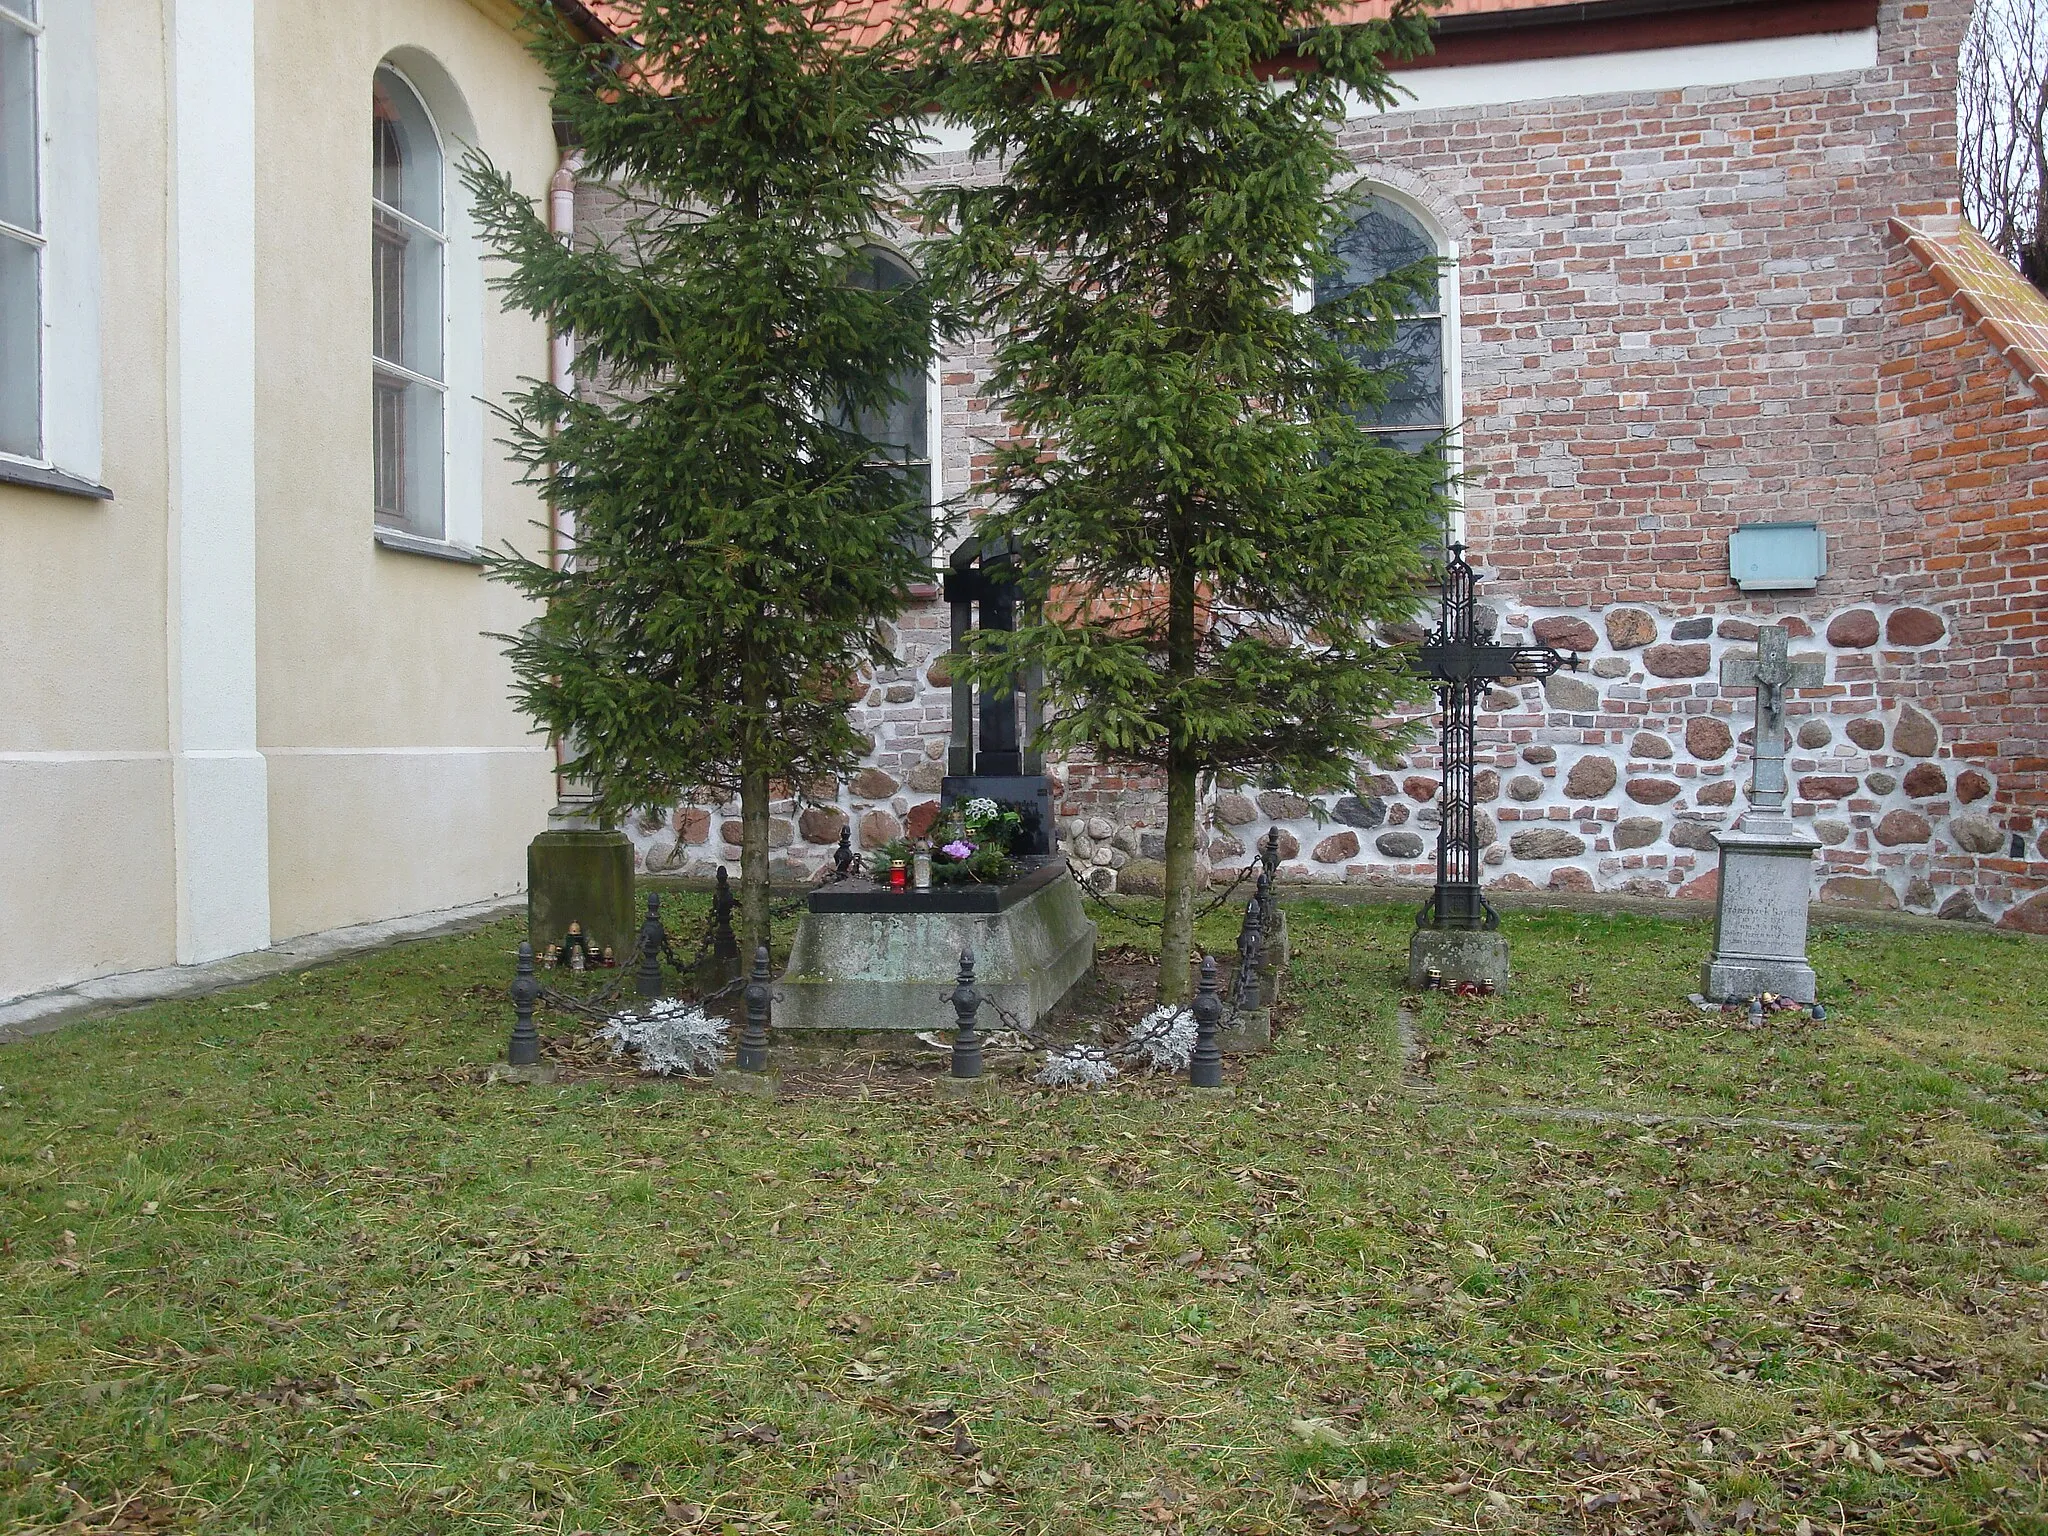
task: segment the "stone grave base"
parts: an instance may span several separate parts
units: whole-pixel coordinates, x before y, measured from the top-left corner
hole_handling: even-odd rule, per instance
[[[486,1086],[504,1083],[527,1086],[544,1086],[556,1083],[559,1077],[559,1069],[555,1064],[546,1062],[517,1066],[501,1063],[491,1064],[486,1075]]]
[[[1092,967],[1097,929],[1083,911],[1082,896],[1061,860],[1031,870],[1007,887],[943,888],[925,892],[836,889],[814,893],[793,944],[788,968],[776,985],[771,1018],[774,1032],[952,1032],[957,1020],[950,999],[963,949],[973,951],[980,993],[1028,1027],[1041,1020]],[[1003,1017],[985,1004],[978,1022],[984,1033],[1006,1028]]]
[[[1742,1001],[1768,993],[1809,1006],[1816,998],[1816,976],[1810,965],[1802,961],[1746,961],[1715,958],[1702,965],[1701,996],[1715,1003]]]
[[[1407,982],[1409,989],[1419,991],[1427,985],[1427,973],[1433,966],[1445,981],[1491,985],[1496,992],[1505,992],[1510,974],[1508,941],[1505,935],[1497,931],[1418,928],[1411,938]]]
[[[1720,850],[1714,951],[1702,967],[1701,993],[1714,1002],[1743,1001],[1766,992],[1808,1005],[1815,1000],[1816,978],[1806,956],[1811,858],[1818,842],[1788,821],[1744,818],[1735,828],[1714,834]]]

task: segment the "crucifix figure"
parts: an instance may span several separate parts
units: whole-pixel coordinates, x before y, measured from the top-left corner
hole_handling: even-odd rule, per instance
[[[1784,690],[1790,687],[1821,686],[1826,680],[1825,660],[1789,660],[1788,651],[1789,634],[1784,625],[1769,625],[1759,631],[1755,656],[1731,655],[1723,659],[1719,678],[1724,686],[1755,688],[1755,724],[1751,782],[1748,797],[1751,806],[1739,823],[1746,826],[1754,820],[1784,821],[1788,789],[1785,762]]]
[[[1723,686],[1755,688],[1755,722],[1749,809],[1729,829],[1713,833],[1719,849],[1714,950],[1702,969],[1701,995],[1715,1002],[1743,1002],[1766,994],[1809,1005],[1815,998],[1815,976],[1806,957],[1811,861],[1819,841],[1795,824],[1787,813],[1785,689],[1822,685],[1826,680],[1825,660],[1791,660],[1785,626],[1768,625],[1759,630],[1756,654],[1725,657],[1719,676]]]
[[[1492,643],[1490,631],[1479,628],[1475,598],[1476,574],[1464,558],[1464,545],[1454,544],[1443,576],[1440,623],[1417,652],[1417,664],[1432,680],[1439,703],[1441,789],[1435,890],[1418,915],[1418,928],[1495,930],[1499,919],[1480,893],[1473,785],[1477,701],[1497,679],[1537,680],[1564,668],[1578,669],[1579,656],[1540,646],[1511,646]]]

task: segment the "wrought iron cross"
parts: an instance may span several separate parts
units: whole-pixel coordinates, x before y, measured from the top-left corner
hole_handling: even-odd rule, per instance
[[[1818,686],[1826,682],[1826,662],[1821,659],[1789,659],[1789,632],[1784,625],[1769,625],[1758,631],[1756,655],[1730,655],[1723,659],[1719,678],[1724,686],[1756,688],[1752,776],[1749,792],[1750,814],[1782,818],[1788,793],[1785,759],[1784,692],[1785,688]]]
[[[1548,647],[1498,645],[1476,627],[1475,573],[1464,557],[1464,545],[1454,543],[1443,575],[1440,623],[1417,652],[1418,668],[1432,679],[1439,703],[1441,780],[1435,890],[1418,915],[1417,926],[1445,929],[1494,929],[1499,919],[1480,892],[1473,789],[1475,719],[1479,698],[1497,678],[1535,680],[1580,664],[1577,652],[1563,653]]]

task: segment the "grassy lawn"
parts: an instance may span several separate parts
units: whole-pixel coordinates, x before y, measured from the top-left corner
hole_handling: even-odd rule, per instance
[[[1055,1097],[1007,1087],[982,1104],[941,1104],[923,1093],[753,1101],[686,1084],[597,1079],[544,1088],[481,1086],[505,1039],[512,925],[68,1030],[0,1053],[0,1529],[41,1530],[715,1532],[2048,1531],[2048,947],[1982,931],[1819,930],[1813,950],[1831,1017],[1755,1033],[1683,1008],[1709,935],[1665,919],[1511,914],[1519,981],[1511,996],[1400,1007],[1408,909],[1294,904],[1293,1012],[1273,1054],[1232,1067],[1236,1098],[1197,1101],[1167,1082]],[[1831,1127],[1809,1131],[1586,1117],[1588,1109],[1765,1118]],[[1143,928],[1109,922],[1104,941],[1143,943]]]

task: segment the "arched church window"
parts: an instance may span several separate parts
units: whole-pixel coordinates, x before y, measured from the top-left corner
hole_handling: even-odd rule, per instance
[[[848,425],[880,450],[884,460],[897,469],[905,484],[907,495],[922,504],[927,514],[927,529],[920,552],[930,554],[929,515],[933,500],[933,470],[929,439],[929,376],[924,368],[915,366],[903,369],[893,381],[897,395],[886,405],[854,413]],[[917,275],[903,259],[878,246],[864,247],[851,281],[860,288],[885,293],[913,285]]]
[[[1359,348],[1354,356],[1365,366],[1389,370],[1388,397],[1383,404],[1363,412],[1362,423],[1396,447],[1417,452],[1439,438],[1450,424],[1444,284],[1440,275],[1434,296],[1398,319],[1393,343],[1382,349]],[[1352,215],[1334,245],[1340,269],[1318,277],[1313,298],[1319,305],[1417,262],[1441,256],[1438,243],[1412,214],[1388,198],[1365,194],[1353,206]]]
[[[374,509],[376,525],[434,540],[444,537],[446,390],[444,363],[444,293],[447,243],[444,210],[444,159],[440,136],[419,94],[400,72],[387,63],[376,70],[373,86],[373,185],[372,208]]]

